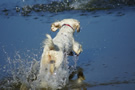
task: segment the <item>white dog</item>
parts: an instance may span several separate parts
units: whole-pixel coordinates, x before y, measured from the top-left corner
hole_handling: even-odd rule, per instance
[[[80,22],[74,19],[64,19],[64,20],[56,22],[55,22],[51,25],[51,29],[54,33],[57,29],[60,29],[56,36],[52,39],[50,35],[48,33],[46,36],[47,38],[44,43],[44,48],[41,59],[40,66],[40,73],[49,70],[52,75],[55,70],[56,69],[60,66],[62,62],[64,57],[64,53],[66,52],[68,54],[73,51],[78,55],[82,52],[82,47],[79,43],[74,40],[73,33],[74,33],[76,29],[78,33],[80,30]]]

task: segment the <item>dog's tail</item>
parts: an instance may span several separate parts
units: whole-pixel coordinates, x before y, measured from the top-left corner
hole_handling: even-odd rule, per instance
[[[46,50],[54,50],[54,45],[52,37],[48,34],[46,34],[47,39],[44,41],[44,43]]]

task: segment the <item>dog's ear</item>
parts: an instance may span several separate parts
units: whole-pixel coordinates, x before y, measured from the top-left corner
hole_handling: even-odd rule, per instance
[[[80,32],[80,22],[78,21],[77,20],[73,26],[75,30],[76,28],[77,32]]]
[[[79,22],[76,26],[77,33],[78,32],[80,32],[80,24]]]
[[[57,29],[61,28],[61,22],[59,20],[58,22],[54,22],[51,26],[51,31],[55,32]]]

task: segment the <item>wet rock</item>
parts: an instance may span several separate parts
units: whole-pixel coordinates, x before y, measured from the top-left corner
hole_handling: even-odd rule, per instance
[[[116,16],[124,16],[125,14],[121,12],[118,12]]]
[[[7,16],[8,14],[6,11],[5,15]]]
[[[35,4],[37,5],[33,5],[32,10],[36,11],[34,12],[39,12],[43,10],[44,6],[43,4]]]
[[[112,14],[114,12],[107,12],[107,14]]]
[[[9,11],[9,10],[5,8],[5,9],[2,10],[2,12],[6,12]]]
[[[95,15],[92,17],[96,17],[94,18],[101,16],[99,15]]]
[[[22,11],[21,14],[25,16],[28,16],[29,14],[32,10],[31,6],[27,5],[27,6],[22,7]]]
[[[33,18],[36,19],[38,19],[38,17]]]
[[[16,12],[20,12],[20,8],[18,7],[16,7]]]
[[[87,14],[80,14],[80,16],[87,16]]]

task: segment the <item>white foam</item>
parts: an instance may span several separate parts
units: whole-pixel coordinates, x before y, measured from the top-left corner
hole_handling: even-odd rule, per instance
[[[84,5],[85,5],[90,1],[92,0],[82,0],[80,1],[75,1],[74,3],[70,4],[70,7],[76,9],[80,9],[84,7]]]

